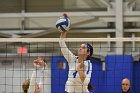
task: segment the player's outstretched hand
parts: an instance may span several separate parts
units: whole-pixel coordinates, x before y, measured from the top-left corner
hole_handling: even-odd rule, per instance
[[[67,32],[61,32],[60,37],[61,38],[66,38],[67,34]]]

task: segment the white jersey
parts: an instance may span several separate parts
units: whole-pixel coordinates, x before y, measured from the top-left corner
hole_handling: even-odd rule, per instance
[[[47,85],[51,85],[49,84],[48,84],[48,80],[46,79],[50,78],[49,72],[50,73],[48,69],[42,70],[44,69],[40,70],[37,70],[37,72],[35,71],[33,71],[30,81],[30,85],[28,91],[28,93],[34,93],[35,91],[35,86],[37,82],[37,79],[40,78],[39,85],[39,86],[41,89],[41,93],[44,93],[45,86]],[[46,82],[47,80],[47,84]],[[38,75],[39,75],[39,76],[38,77]]]
[[[85,70],[84,70],[86,77],[84,81],[85,82],[81,82],[80,76],[79,75],[76,70],[79,63],[77,57],[72,53],[71,52],[67,47],[64,41],[65,40],[60,40],[59,45],[60,43],[61,50],[64,56],[69,63],[69,68],[68,79],[65,86],[65,90],[69,93],[89,93],[87,87],[90,81],[92,69],[92,65],[90,61],[91,60],[88,60],[84,61],[85,66]]]

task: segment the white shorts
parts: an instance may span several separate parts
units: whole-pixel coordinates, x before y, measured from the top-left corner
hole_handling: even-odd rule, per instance
[[[76,83],[69,81],[68,80],[65,87],[65,91],[67,91],[69,93],[89,93],[88,89],[86,88],[88,87],[84,85],[77,82]]]

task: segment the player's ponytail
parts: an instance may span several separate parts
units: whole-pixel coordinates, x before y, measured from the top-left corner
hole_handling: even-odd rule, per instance
[[[95,91],[94,90],[94,88],[92,84],[90,83],[89,82],[87,89],[91,92]]]
[[[90,59],[93,53],[93,47],[88,43],[86,43],[88,50],[86,51],[91,53],[88,55],[87,60],[91,60]]]

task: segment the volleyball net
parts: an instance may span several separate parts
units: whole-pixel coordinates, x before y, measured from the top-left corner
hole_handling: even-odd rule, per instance
[[[33,64],[33,60],[37,58],[38,57],[42,57],[46,59],[48,63],[48,66],[50,73],[49,77],[47,77],[47,83],[44,83],[43,91],[41,92],[46,93],[54,93],[56,92],[52,92],[56,87],[57,92],[56,93],[63,93],[60,91],[62,91],[60,87],[64,86],[60,80],[63,80],[59,78],[63,78],[58,74],[66,74],[62,72],[66,69],[66,64],[58,64],[55,69],[52,63],[53,62],[51,61],[58,60],[53,57],[60,57],[60,60],[63,55],[61,52],[61,49],[59,45],[59,38],[1,38],[0,41],[0,93],[22,93],[22,85],[25,79],[30,79],[30,78],[34,69]],[[94,85],[94,89],[95,93],[115,93],[119,91],[121,91],[121,80],[124,78],[128,78],[131,80],[134,91],[136,88],[135,86],[139,87],[140,86],[140,82],[136,82],[135,83],[136,79],[140,78],[139,67],[138,67],[140,59],[140,38],[66,38],[65,41],[69,49],[76,55],[79,48],[82,43],[88,43],[92,45],[94,50],[92,58],[93,58],[92,62],[93,66],[93,71],[91,79],[92,84]],[[54,84],[53,80],[54,81],[59,81],[59,84]],[[38,81],[40,77],[38,76],[37,82]],[[59,73],[55,73],[53,72],[58,72]]]

